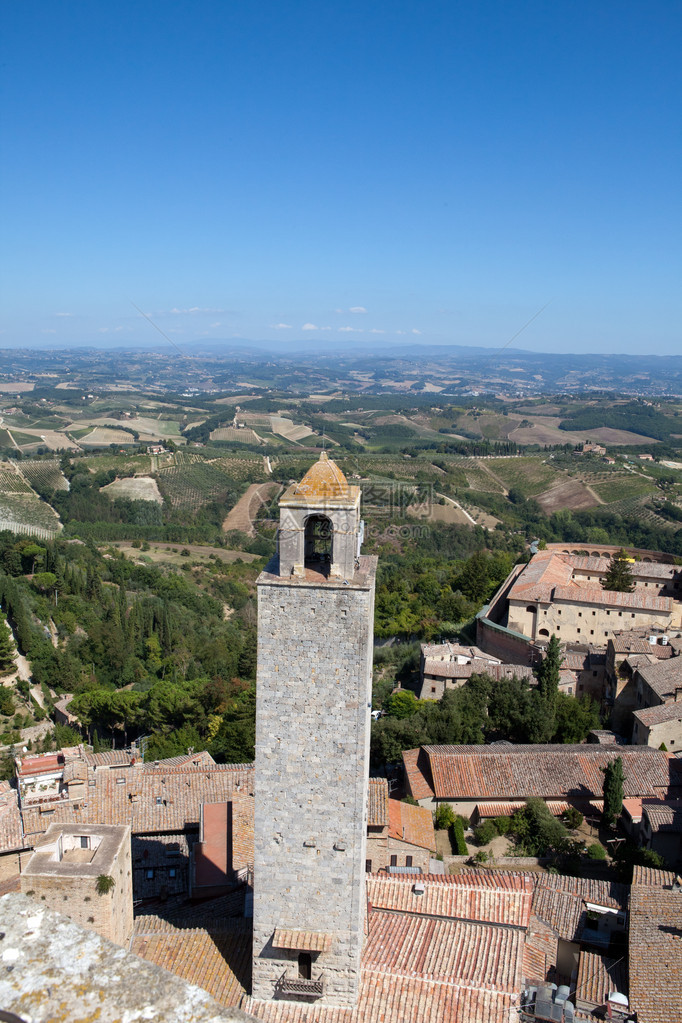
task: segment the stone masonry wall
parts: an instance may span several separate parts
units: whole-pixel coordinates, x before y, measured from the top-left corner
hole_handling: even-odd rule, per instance
[[[21,878],[21,891],[43,907],[64,914],[83,927],[97,932],[120,946],[127,946],[133,931],[133,911],[130,843],[129,839],[106,871],[116,881],[113,888],[108,894],[100,895],[96,891],[97,877],[93,874],[65,874],[61,876],[45,873],[22,873]]]
[[[364,927],[366,815],[370,720],[373,614],[376,559],[363,557],[359,572],[347,586],[340,581],[294,582],[263,574],[259,582],[258,662],[256,751],[253,995],[263,999],[275,998],[279,979],[298,976],[297,952],[272,947],[274,928],[331,934],[331,950],[312,954],[312,980],[324,975],[324,1003],[352,1004],[357,998]]]

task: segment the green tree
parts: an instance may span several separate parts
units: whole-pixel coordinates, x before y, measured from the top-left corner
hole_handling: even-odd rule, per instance
[[[544,659],[537,668],[535,672],[538,682],[538,690],[544,706],[546,717],[546,736],[544,741],[548,741],[554,736],[556,711],[560,678],[560,670],[563,659],[559,641],[556,636],[552,633]]]
[[[400,690],[391,694],[386,701],[386,713],[390,716],[401,719],[407,718],[413,715],[418,707],[418,702],[413,693],[409,690]]]
[[[11,634],[4,615],[0,611],[0,676],[8,674],[14,669],[14,646]]]
[[[434,825],[437,830],[446,830],[455,824],[455,814],[451,806],[447,803],[440,803],[434,813]]]
[[[624,776],[622,759],[620,755],[608,763],[606,767],[602,769],[604,775],[603,790],[604,804],[602,816],[602,820],[605,825],[612,827],[622,811],[624,788]]]
[[[628,592],[632,592],[635,588],[629,560],[625,550],[622,548],[611,556],[609,568],[602,582],[602,588],[609,591]]]

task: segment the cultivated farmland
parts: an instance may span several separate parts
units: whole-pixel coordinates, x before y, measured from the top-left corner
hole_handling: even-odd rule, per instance
[[[38,497],[18,470],[10,463],[0,463],[0,529],[47,538],[56,534],[61,528],[58,516],[52,508]]]
[[[163,500],[156,481],[153,477],[140,476],[118,479],[107,485],[100,488],[101,492],[106,493],[111,499],[122,498],[130,500],[138,500],[149,501],[162,504]]]

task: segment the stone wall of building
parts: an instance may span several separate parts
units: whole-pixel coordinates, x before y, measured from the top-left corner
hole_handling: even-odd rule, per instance
[[[259,579],[258,666],[256,753],[253,997],[265,999],[276,997],[281,978],[298,976],[299,951],[273,945],[275,929],[303,932],[298,950],[315,943],[310,934],[328,934],[325,949],[312,952],[312,980],[324,976],[323,1003],[352,1004],[357,998],[364,927],[365,902],[364,891],[372,663],[372,643],[376,558],[361,557],[359,570],[348,584],[330,579],[315,582],[284,579],[265,573]]]
[[[48,909],[64,914],[85,928],[93,930],[119,945],[127,946],[133,930],[132,872],[130,831],[128,827],[105,826],[99,827],[51,826],[45,837],[47,841],[36,850],[22,873],[20,881],[21,891]],[[101,837],[101,842],[89,863],[52,853],[63,836],[71,834],[76,838],[81,830],[84,836]],[[100,895],[97,890],[99,875],[111,877],[115,885],[107,892]]]
[[[509,627],[537,641],[546,642],[553,633],[563,643],[578,643],[604,646],[609,638],[617,631],[640,628],[652,630],[657,628],[662,629],[669,627],[672,619],[671,613],[645,608],[608,608],[587,603],[578,603],[578,596],[575,603],[562,600],[551,603],[539,603],[509,600]],[[532,612],[528,607],[537,607]]]

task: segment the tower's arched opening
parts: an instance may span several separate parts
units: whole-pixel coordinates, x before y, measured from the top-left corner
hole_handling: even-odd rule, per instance
[[[322,514],[308,516],[305,525],[305,546],[304,550],[305,566],[327,574],[333,560],[333,528],[331,520]]]

